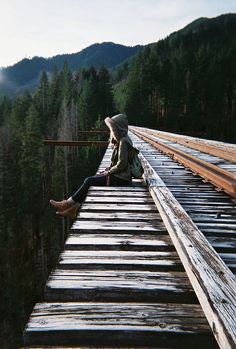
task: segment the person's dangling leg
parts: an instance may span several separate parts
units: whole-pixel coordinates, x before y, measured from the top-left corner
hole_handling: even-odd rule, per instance
[[[61,215],[62,216],[68,216],[73,219],[76,217],[77,210],[79,206],[84,200],[87,194],[88,190],[90,186],[106,186],[108,182],[107,177],[106,175],[95,175],[97,176],[92,176],[85,179],[83,183],[77,191],[69,198],[60,202],[57,202],[53,200],[50,200],[50,202],[56,209],[57,207],[57,214]],[[109,180],[109,185],[119,186],[125,186],[131,184],[127,182],[112,175],[110,175]]]
[[[90,186],[106,186],[107,180],[107,176],[105,175],[95,175],[97,176],[92,176],[85,179],[83,183],[77,191],[69,198],[73,200],[73,202],[77,202],[82,203],[84,200],[87,194],[88,190]]]
[[[95,176],[89,177],[85,179],[83,183],[77,191],[69,198],[67,200],[59,201],[50,200],[50,202],[57,210],[56,214],[63,216],[67,216],[73,219],[75,219],[79,205],[83,202],[87,194],[88,190],[90,186],[105,186],[107,182],[107,176],[105,175],[97,175]]]

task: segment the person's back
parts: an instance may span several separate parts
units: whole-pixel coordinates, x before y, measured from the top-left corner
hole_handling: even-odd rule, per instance
[[[105,122],[109,128],[111,133],[111,141],[113,144],[113,150],[111,160],[111,165],[108,172],[109,174],[113,174],[116,177],[128,182],[131,182],[132,178],[130,167],[130,159],[132,146],[132,142],[128,134],[128,120],[126,114],[118,114],[109,119],[109,117],[105,119]]]

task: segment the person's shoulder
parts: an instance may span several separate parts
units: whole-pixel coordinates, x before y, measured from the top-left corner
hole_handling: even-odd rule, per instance
[[[121,144],[122,143],[125,143],[131,145],[132,146],[133,145],[132,141],[128,135],[125,136],[120,139]]]
[[[120,141],[132,143],[132,141],[128,134],[126,135],[121,138],[120,137]]]

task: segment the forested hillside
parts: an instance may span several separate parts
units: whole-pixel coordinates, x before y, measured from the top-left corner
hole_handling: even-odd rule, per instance
[[[117,74],[116,83],[114,88],[115,100],[119,109],[127,113],[131,122],[138,125],[145,125],[181,133],[195,134],[204,137],[232,142],[236,142],[236,14],[230,14],[211,19],[203,18],[197,20],[181,30],[172,34],[165,39],[146,47],[141,53],[136,56],[127,73],[127,64],[121,67]]]
[[[44,71],[51,75],[55,65],[61,70],[66,60],[71,71],[75,72],[82,68],[87,68],[93,66],[97,68],[104,66],[109,69],[114,67],[137,53],[143,47],[139,45],[131,47],[113,43],[111,42],[105,42],[100,44],[94,44],[86,48],[79,52],[71,54],[64,54],[55,56],[50,58],[34,57],[31,59],[26,58],[12,66],[0,70],[0,96],[6,95],[11,96],[22,94],[26,89],[33,93],[38,85],[41,73]]]
[[[151,127],[232,142],[236,140],[236,14],[219,16],[213,19],[201,18],[163,40],[148,46],[130,60],[114,51],[115,58],[111,56],[109,50],[105,53],[108,65],[123,62],[112,73],[100,65],[99,55],[94,57],[84,55],[84,59],[89,66],[93,61],[95,66],[74,70],[67,63],[60,61],[59,68],[55,66],[49,74],[45,72],[41,73],[40,81],[34,93],[27,92],[14,98],[4,97],[0,98],[0,256],[1,292],[0,314],[1,321],[0,342],[3,349],[18,348],[21,344],[22,332],[32,307],[40,298],[47,276],[57,260],[67,233],[68,223],[55,215],[54,211],[48,204],[50,198],[61,199],[67,197],[82,181],[86,176],[94,173],[102,157],[102,150],[91,148],[48,147],[43,145],[42,139],[55,139],[78,140],[79,130],[105,127],[102,119],[117,112],[127,112],[131,124]],[[28,65],[24,65],[23,71],[18,71],[20,79]]]
[[[55,215],[55,211],[49,205],[49,198],[61,199],[65,198],[80,185],[84,177],[94,173],[102,157],[102,150],[91,148],[46,147],[41,140],[46,139],[78,140],[78,129],[102,127],[101,118],[114,112],[113,107],[113,98],[109,81],[109,74],[106,68],[82,70],[73,76],[66,63],[61,71],[54,70],[51,80],[43,72],[39,86],[33,96],[27,93],[13,100],[4,97],[0,105],[0,233],[1,297],[0,308],[1,326],[0,337],[1,349],[8,348],[19,348],[21,344],[22,332],[33,305],[39,300],[48,274],[57,260],[66,236],[68,225],[63,219]]]

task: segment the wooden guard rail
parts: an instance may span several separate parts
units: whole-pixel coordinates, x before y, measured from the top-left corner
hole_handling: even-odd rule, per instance
[[[236,348],[236,328],[235,324],[236,314],[236,282],[234,276],[191,219],[160,178],[146,159],[140,154],[141,159],[144,169],[144,178],[148,184],[149,190],[169,233],[201,305],[211,327],[213,333],[220,347],[224,349],[229,349]]]

